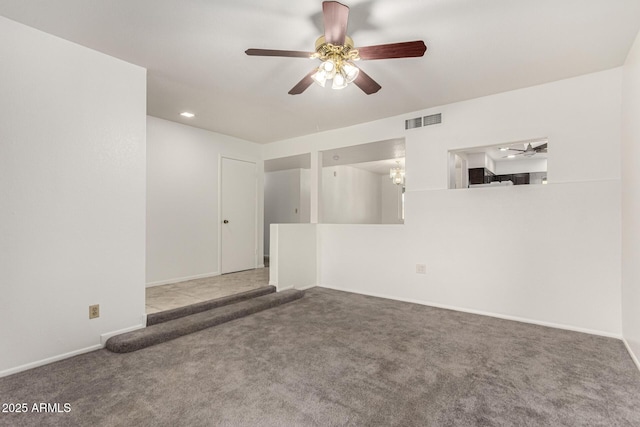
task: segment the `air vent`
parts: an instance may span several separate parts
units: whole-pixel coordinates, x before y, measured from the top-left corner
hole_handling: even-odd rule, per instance
[[[432,115],[426,116],[423,118],[423,125],[425,126],[437,124],[441,123],[441,113],[440,113]]]
[[[406,130],[411,129],[422,127],[422,118],[420,117],[416,117],[418,118],[410,119],[405,121],[405,128]]]

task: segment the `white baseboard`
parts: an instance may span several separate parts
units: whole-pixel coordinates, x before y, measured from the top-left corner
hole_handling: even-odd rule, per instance
[[[270,282],[269,285],[271,286],[275,286],[277,291],[278,292],[291,289],[302,290],[306,290],[318,286],[314,284],[303,286],[295,286],[279,287],[278,283]]]
[[[33,362],[16,367],[5,370],[0,372],[0,378],[38,367],[72,357],[97,350],[99,350],[104,347],[100,344],[97,344],[92,346],[66,353],[48,358]]]
[[[640,369],[640,362],[633,351],[628,343],[624,337],[623,336],[622,340],[631,358],[638,369],[639,371]]]
[[[214,272],[208,273],[198,275],[190,276],[175,278],[159,281],[146,283],[145,287],[152,287],[165,285],[177,283],[192,280],[211,277],[219,276],[221,274],[218,272]]]
[[[102,348],[106,345],[106,341],[110,338],[114,336],[144,328],[146,327],[146,313],[143,317],[143,323],[141,324],[126,328],[119,330],[106,333],[101,335],[100,340]]]
[[[618,339],[622,339],[622,335],[603,331],[595,330],[550,322],[542,321],[514,316],[507,315],[470,309],[447,305],[409,298],[401,298],[383,294],[373,293],[347,288],[343,288],[324,285],[318,285],[319,287],[358,294],[388,299],[445,309],[508,320],[548,327],[584,333]]]
[[[72,357],[82,354],[102,349],[105,346],[106,342],[110,337],[135,330],[145,328],[147,314],[142,315],[142,324],[119,330],[101,334],[100,339],[100,344],[95,345],[70,352],[54,356],[6,370],[0,372],[0,378],[45,365]]]

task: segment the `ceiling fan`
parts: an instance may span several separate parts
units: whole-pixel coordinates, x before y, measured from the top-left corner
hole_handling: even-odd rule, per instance
[[[502,151],[518,151],[518,154],[513,154],[502,157],[507,159],[507,157],[511,158],[519,155],[523,155],[526,157],[531,157],[538,153],[547,153],[547,143],[545,143],[535,147],[531,147],[533,146],[529,142],[524,150],[507,147],[499,149]]]
[[[427,48],[423,41],[414,41],[354,48],[354,42],[346,33],[349,14],[349,7],[335,1],[324,1],[323,6],[323,14],[325,33],[316,40],[314,52],[260,49],[249,49],[244,52],[248,55],[259,56],[298,57],[303,58],[318,59],[322,61],[321,65],[310,72],[287,93],[293,95],[300,94],[306,90],[314,81],[323,87],[328,80],[332,80],[332,89],[342,89],[352,82],[368,95],[375,93],[381,89],[380,85],[355,65],[353,61],[397,58],[418,57],[423,56]]]

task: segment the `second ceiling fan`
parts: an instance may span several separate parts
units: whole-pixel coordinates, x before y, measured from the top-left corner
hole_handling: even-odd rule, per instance
[[[318,59],[322,61],[321,65],[310,72],[287,93],[293,95],[300,94],[306,90],[314,81],[324,87],[327,81],[332,80],[332,89],[342,89],[352,82],[368,95],[378,92],[381,88],[379,84],[355,65],[353,61],[415,57],[422,57],[427,49],[424,41],[414,41],[362,47],[355,48],[353,41],[346,33],[349,14],[349,7],[334,1],[324,1],[323,6],[323,14],[325,33],[316,40],[315,52],[260,49],[249,49],[244,52],[248,55],[259,56],[297,57],[303,58]]]
[[[539,153],[547,153],[547,148],[548,144],[546,142],[533,148],[531,143],[527,144],[524,150],[515,148],[508,147],[499,149],[502,151],[517,151],[519,154],[513,154],[502,157],[505,158],[512,158],[519,155],[522,155],[526,157],[531,157]]]

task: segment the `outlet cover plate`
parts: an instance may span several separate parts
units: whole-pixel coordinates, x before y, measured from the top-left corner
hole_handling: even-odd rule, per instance
[[[94,304],[96,305],[90,305],[89,308],[89,319],[91,319],[98,318],[100,315],[99,304]]]

